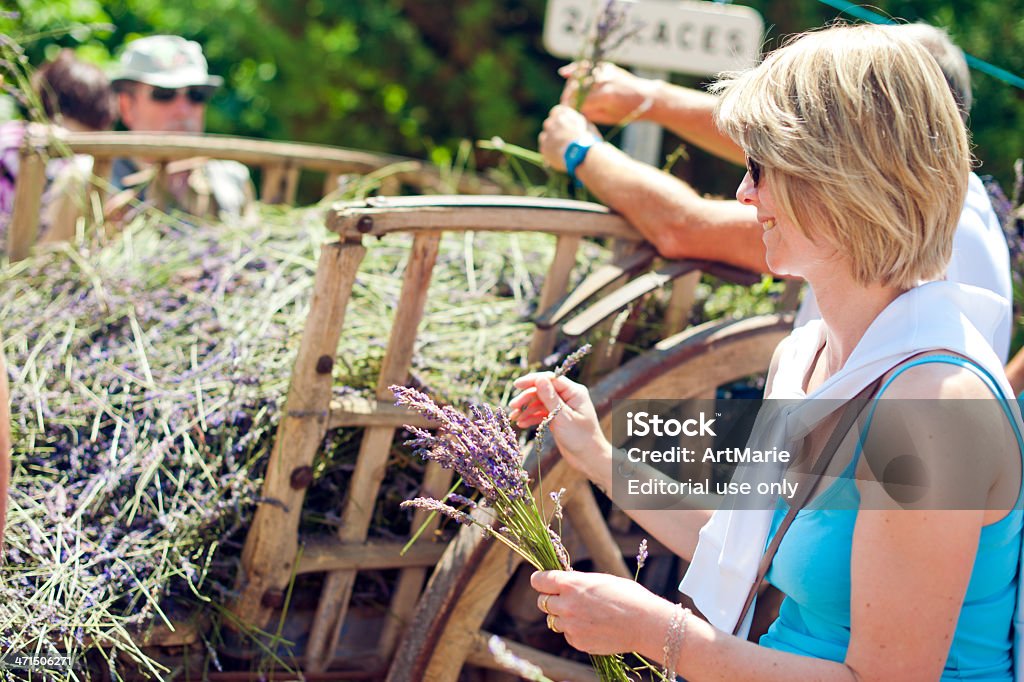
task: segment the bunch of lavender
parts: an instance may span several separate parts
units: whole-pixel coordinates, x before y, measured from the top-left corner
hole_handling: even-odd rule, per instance
[[[606,61],[613,52],[636,35],[642,26],[638,24],[628,25],[628,9],[622,0],[605,0],[604,4],[586,32],[588,35],[577,61],[577,67],[574,77],[577,87],[574,108],[580,111],[594,82],[594,70],[602,61]]]
[[[555,510],[546,520],[529,489],[529,477],[523,466],[517,439],[505,412],[484,406],[472,406],[467,416],[450,406],[438,406],[428,395],[409,387],[391,386],[398,404],[413,408],[438,425],[435,433],[407,425],[416,438],[406,442],[421,456],[457,472],[467,484],[477,489],[483,497],[482,511],[494,518],[489,524],[481,514],[471,515],[442,501],[430,498],[416,498],[401,505],[443,514],[462,524],[477,526],[486,535],[500,541],[538,570],[571,570],[570,558],[557,531],[551,528],[551,520],[562,520],[561,499],[564,489],[551,494]],[[600,680],[617,682],[631,679],[622,657],[617,656],[590,656]],[[449,495],[448,500],[462,506],[477,508],[477,504],[461,496]]]
[[[503,411],[484,406],[470,406],[468,416],[451,406],[439,406],[427,395],[411,387],[392,386],[397,404],[413,408],[439,425],[435,433],[412,426],[405,427],[416,437],[405,443],[414,448],[414,453],[457,472],[466,484],[478,490],[486,502],[487,509],[499,525],[498,529],[442,501],[430,498],[416,498],[403,503],[402,507],[413,507],[440,513],[462,524],[478,526],[486,534],[502,542],[538,570],[568,570],[572,567],[568,554],[557,533],[551,529],[530,491],[528,475],[522,465],[517,437]],[[473,509],[478,506],[472,500],[450,494],[450,502]],[[557,499],[554,518],[559,513]]]

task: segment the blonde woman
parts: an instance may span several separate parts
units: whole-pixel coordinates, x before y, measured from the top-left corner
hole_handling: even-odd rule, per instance
[[[892,449],[868,457],[854,428],[838,447],[835,476],[827,479],[783,537],[766,579],[786,594],[779,617],[758,644],[728,634],[739,621],[748,584],[719,572],[730,524],[726,512],[636,511],[632,516],[664,544],[692,563],[684,583],[712,624],[626,580],[598,574],[542,572],[532,578],[549,625],[579,649],[594,653],[636,651],[690,680],[860,680],[1013,679],[1011,628],[1016,603],[1021,541],[1019,412],[992,397],[1013,398],[997,357],[986,338],[1005,312],[997,296],[970,286],[934,280],[947,265],[970,171],[969,143],[956,104],[935,61],[920,44],[890,27],[836,27],[806,35],[770,55],[759,67],[720,83],[716,122],[747,154],[748,170],[736,198],[757,209],[768,264],[775,273],[806,278],[819,302],[822,319],[795,331],[777,350],[766,391],[770,398],[795,397],[810,411],[825,398],[849,400],[873,384],[872,422],[861,428]],[[535,373],[519,380],[513,415],[521,426],[530,426],[561,404],[550,427],[565,458],[599,485],[611,487],[613,450],[600,432],[585,388],[562,377]],[[909,452],[925,484],[909,504],[887,484],[888,467]],[[832,414],[803,440],[810,461],[823,449],[837,420]],[[764,520],[764,535],[771,538],[788,506],[782,501]],[[973,411],[937,409],[963,398],[997,409]],[[971,438],[980,432],[987,436],[983,448]]]

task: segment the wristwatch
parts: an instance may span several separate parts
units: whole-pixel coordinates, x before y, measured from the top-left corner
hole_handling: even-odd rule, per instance
[[[576,173],[577,168],[583,163],[591,147],[600,141],[598,137],[593,135],[589,135],[580,138],[569,143],[564,152],[564,160],[567,173],[570,178],[576,187],[583,187],[582,182],[577,178]]]

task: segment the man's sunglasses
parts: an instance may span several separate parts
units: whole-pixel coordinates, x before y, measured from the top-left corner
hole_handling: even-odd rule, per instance
[[[175,100],[180,92],[184,92],[190,102],[197,105],[204,104],[209,101],[212,93],[211,89],[200,87],[192,87],[181,89],[153,87],[150,92],[150,99],[155,102],[167,103]]]

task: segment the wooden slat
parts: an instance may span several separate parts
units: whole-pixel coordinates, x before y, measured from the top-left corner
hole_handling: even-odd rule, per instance
[[[380,179],[379,194],[386,196],[396,196],[401,194],[402,188],[402,176],[399,172],[395,174],[389,175]]]
[[[169,182],[168,163],[160,161],[155,164],[155,170],[152,182],[149,188],[148,196],[157,210],[164,211],[168,210],[170,203]]]
[[[675,278],[690,273],[701,265],[695,261],[672,261],[655,271],[647,273],[627,283],[595,303],[563,325],[562,330],[567,336],[578,336],[586,333],[609,317],[648,293],[664,285]]]
[[[436,425],[431,420],[408,408],[395,405],[393,400],[369,400],[361,397],[350,396],[336,399],[331,402],[327,429],[368,426],[380,426],[401,427],[407,425],[429,428]]]
[[[262,172],[262,179],[260,195],[261,202],[265,204],[276,204],[281,203],[282,197],[282,189],[285,171],[285,166],[281,163],[263,165]]]
[[[585,384],[589,385],[620,365],[625,345],[618,342],[618,336],[621,330],[621,325],[617,325],[617,320],[610,319],[602,324],[592,345],[591,352],[580,373],[580,380]],[[613,243],[613,254],[616,262],[626,259],[630,255],[643,248],[642,244],[622,239],[616,239]],[[627,283],[628,277],[623,275],[609,285],[611,292]],[[562,331],[565,332],[565,324]]]
[[[377,385],[377,397],[381,400],[391,399],[390,384],[405,384],[411,362],[417,330],[421,320],[440,241],[440,232],[429,232],[416,234],[404,276],[402,289]],[[342,518],[339,539],[345,543],[362,543],[366,538],[375,500],[383,477],[394,433],[393,426],[369,427],[364,433]],[[348,608],[356,572],[349,570],[329,573],[325,580],[306,650],[311,672],[320,672],[326,669],[338,639]]]
[[[624,275],[632,275],[649,266],[657,254],[651,246],[642,247],[620,259],[615,259],[610,263],[599,268],[586,277],[580,284],[562,300],[546,309],[541,308],[541,312],[533,320],[539,327],[551,327],[558,324],[581,304],[602,289]]]
[[[322,249],[315,279],[311,305],[301,340],[285,405],[285,413],[279,425],[265,476],[262,498],[274,502],[263,502],[258,506],[244,546],[238,587],[240,595],[232,610],[242,622],[255,627],[265,626],[272,612],[263,602],[264,594],[271,590],[284,589],[289,578],[298,546],[297,533],[305,489],[291,487],[291,475],[296,468],[311,465],[325,435],[333,381],[331,372],[318,372],[317,367],[323,357],[334,359],[348,301],[359,265],[366,252],[361,244],[326,244]]]
[[[140,157],[158,160],[182,159],[197,156],[234,160],[253,166],[259,166],[273,162],[301,162],[302,166],[311,170],[366,173],[394,163],[412,161],[404,157],[315,144],[271,141],[211,134],[200,135],[167,133],[151,134],[136,132],[67,133],[63,140],[74,152],[88,154],[98,158]]]
[[[76,153],[88,154],[96,158],[138,157],[166,161],[198,156],[237,161],[252,166],[261,166],[272,162],[289,163],[304,169],[333,173],[347,173],[366,174],[391,165],[402,164],[404,170],[396,174],[402,182],[420,188],[432,188],[438,192],[445,185],[438,169],[424,161],[398,156],[345,148],[304,143],[270,141],[239,137],[207,134],[182,134],[126,132],[94,132],[90,133],[62,133],[59,145],[65,145]],[[500,187],[495,183],[472,173],[462,173],[456,190],[462,193],[501,192]],[[55,150],[59,143],[51,143],[50,148]]]
[[[27,148],[21,151],[19,174],[16,187],[8,239],[8,255],[12,262],[19,261],[27,257],[38,236],[40,218],[41,198],[45,184],[45,159],[34,150]]]
[[[390,659],[399,638],[411,619],[427,576],[427,569],[420,567],[402,571],[397,582],[389,611],[389,615],[378,641],[378,655],[385,660]],[[453,475],[451,470],[441,468],[436,462],[430,462],[427,467],[419,495],[443,500],[447,491],[451,487]],[[423,510],[416,510],[411,525],[413,532],[418,532],[423,527],[423,537],[427,538],[438,527],[440,519],[437,514],[431,515]]]
[[[333,192],[338,190],[341,173],[337,172],[327,172],[324,181],[322,192],[322,196],[326,196]]]
[[[548,678],[566,682],[593,682],[598,679],[591,666],[573,661],[515,642],[501,638],[505,645],[515,655],[540,667]],[[508,670],[499,664],[489,650],[490,632],[480,632],[474,635],[467,662],[480,667],[495,670]]]
[[[280,202],[290,206],[295,204],[296,197],[300,172],[300,167],[291,163],[287,168],[284,179],[284,185],[281,200]]]
[[[721,262],[701,260],[701,270],[712,276],[727,282],[744,286],[753,286],[760,283],[762,278],[762,274]]]
[[[297,574],[344,570],[380,570],[413,567],[430,567],[436,564],[445,549],[445,544],[431,542],[429,536],[425,535],[422,539],[413,545],[405,554],[400,554],[405,543],[381,542],[369,542],[362,545],[344,544],[334,537],[322,538],[306,543],[296,570]]]
[[[595,303],[563,326],[562,331],[569,336],[578,336],[586,333],[606,319],[648,293],[663,286],[674,279],[688,275],[696,270],[700,270],[721,278],[748,286],[760,281],[760,275],[736,268],[699,260],[670,261],[654,271],[645,274],[630,281]],[[697,279],[691,279],[695,285]]]
[[[371,197],[352,205],[375,209],[388,209],[392,210],[403,209],[436,207],[479,208],[532,208],[559,209],[571,211],[607,215],[612,213],[607,207],[599,203],[559,198],[513,196],[505,195],[478,195],[468,196],[455,194],[424,196],[381,196]]]
[[[564,297],[571,273],[576,261],[576,254],[582,237],[576,235],[562,235],[558,237],[556,250],[544,281],[538,305],[541,310],[548,308],[557,300]],[[550,353],[553,347],[556,331],[538,326],[533,334],[528,352],[528,363],[537,363]]]
[[[565,512],[576,533],[587,548],[590,556],[599,571],[626,578],[633,577],[624,560],[620,549],[605,521],[589,484],[581,479],[574,483],[571,493],[567,493],[565,500]]]
[[[426,197],[376,197],[373,202],[340,204],[328,214],[327,227],[344,237],[363,235],[381,236],[394,231],[412,232],[437,230],[518,231],[539,231],[568,235],[617,237],[636,242],[642,238],[622,217],[597,204],[569,200],[498,196],[455,197],[451,196]]]
[[[792,315],[771,314],[737,320],[715,321],[692,327],[681,333],[660,342],[652,349],[632,359],[606,383],[616,385],[618,399],[666,399],[681,400],[703,396],[708,386],[718,386],[726,382],[764,371],[776,346],[792,330]],[[611,433],[610,413],[600,421],[606,436]],[[687,370],[685,374],[672,371],[676,366],[685,363]]]
[[[672,291],[662,326],[662,335],[669,336],[676,334],[684,330],[689,325],[689,317],[694,305],[696,294],[696,289],[702,274],[698,271],[681,276],[672,283]]]

